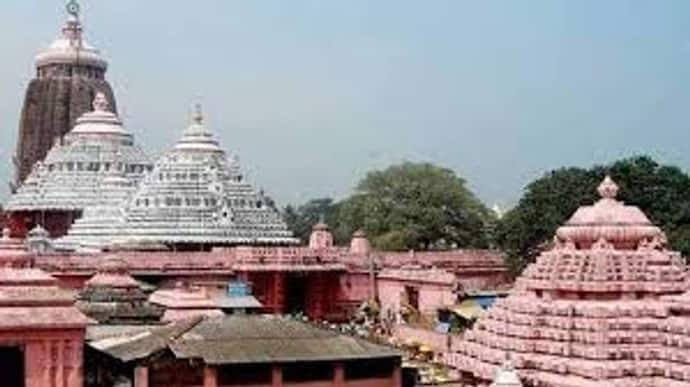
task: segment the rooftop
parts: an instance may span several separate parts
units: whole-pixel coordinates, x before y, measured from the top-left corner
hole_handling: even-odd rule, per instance
[[[165,349],[170,349],[176,358],[183,359],[197,359],[209,364],[219,365],[226,364],[244,364],[349,360],[399,357],[400,353],[390,348],[370,343],[364,340],[328,331],[300,322],[280,317],[256,315],[228,316],[216,318],[196,318],[179,321],[165,327],[152,329],[146,333],[136,332],[129,335],[101,339],[88,343],[91,347],[125,362],[143,358]]]

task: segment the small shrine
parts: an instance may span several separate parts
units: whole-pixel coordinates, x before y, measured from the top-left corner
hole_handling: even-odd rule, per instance
[[[149,299],[151,303],[163,307],[165,311],[162,317],[162,321],[167,322],[176,321],[198,316],[219,317],[225,315],[220,306],[215,300],[206,288],[179,283],[173,289],[160,289],[151,294]]]
[[[129,275],[125,262],[115,258],[108,258],[100,267],[98,273],[85,283],[85,287],[80,291],[76,305],[82,312],[100,324],[122,325],[157,324],[163,314],[163,307],[150,303],[147,295],[142,284]]]

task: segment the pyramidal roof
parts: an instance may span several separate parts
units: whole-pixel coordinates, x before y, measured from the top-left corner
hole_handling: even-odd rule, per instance
[[[108,244],[187,244],[198,245],[271,244],[294,244],[298,243],[269,199],[249,183],[241,172],[237,158],[229,160],[213,134],[204,124],[200,108],[197,108],[190,125],[173,148],[156,162],[154,168],[142,181],[136,190],[124,204],[96,211],[88,211],[83,218],[77,221],[63,240],[72,245],[99,244],[104,248]]]
[[[98,92],[93,103],[93,111],[86,113],[79,118],[74,128],[62,139],[54,144],[43,161],[36,164],[25,182],[9,200],[6,208],[10,211],[64,210],[82,210],[88,207],[103,205],[119,200],[122,195],[116,192],[124,186],[135,186],[152,167],[151,162],[142,149],[135,144],[133,136],[123,126],[119,118],[112,112],[104,94]],[[117,177],[119,184],[112,184]]]
[[[489,309],[464,336],[454,360],[458,368],[485,381],[491,380],[504,359],[510,356],[520,377],[531,385],[567,387],[594,386],[602,387],[654,385],[675,386],[690,385],[690,364],[686,343],[690,342],[690,309],[676,307],[688,287],[685,263],[679,253],[667,250],[665,234],[650,222],[639,208],[626,205],[616,199],[618,187],[609,177],[598,187],[601,198],[595,205],[581,207],[556,233],[554,248],[541,254],[520,276],[512,293]]]

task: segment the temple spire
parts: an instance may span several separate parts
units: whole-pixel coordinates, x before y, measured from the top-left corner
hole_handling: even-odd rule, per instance
[[[110,110],[110,106],[108,101],[104,93],[100,92],[97,92],[95,97],[92,103],[93,111],[98,112],[109,112]]]
[[[66,11],[68,15],[68,20],[62,30],[64,37],[69,41],[72,46],[80,47],[83,45],[82,34],[83,31],[79,16],[80,16],[80,4],[75,0],[70,0],[66,5]]]
[[[597,190],[602,199],[616,199],[619,189],[618,185],[613,181],[611,177],[607,175],[600,185],[599,185]]]
[[[204,120],[202,105],[198,102],[195,106],[194,112],[192,116],[192,120],[194,124],[202,125]]]

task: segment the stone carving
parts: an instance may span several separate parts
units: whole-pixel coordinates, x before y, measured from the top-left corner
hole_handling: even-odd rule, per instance
[[[6,208],[11,212],[70,212],[76,214],[90,207],[109,205],[122,205],[121,201],[137,184],[152,167],[148,157],[144,153],[134,142],[134,138],[123,126],[119,118],[109,110],[109,103],[105,94],[97,93],[93,103],[94,111],[83,114],[76,122],[75,127],[50,149],[44,161],[37,163],[26,180],[10,198]]]
[[[84,217],[76,222],[61,243],[75,247],[106,248],[114,244],[149,244],[153,243],[198,249],[211,246],[243,244],[293,244],[297,243],[278,212],[264,195],[247,182],[237,162],[230,162],[211,131],[205,126],[201,108],[197,105],[191,123],[173,149],[161,157],[134,192],[124,201],[110,203],[108,207],[85,211]]]
[[[526,384],[550,387],[579,386],[690,386],[690,361],[685,343],[690,342],[690,308],[683,306],[688,299],[686,267],[678,253],[666,250],[664,233],[652,224],[638,208],[626,206],[615,199],[619,188],[609,177],[598,187],[602,199],[593,205],[580,208],[557,232],[559,242],[557,248],[544,252],[520,276],[511,295],[498,303],[479,319],[473,329],[467,332],[453,357],[456,366],[466,373],[486,382],[491,381],[505,358],[505,352],[510,353],[519,374]],[[565,250],[562,246],[566,240],[572,241],[573,247]]]

